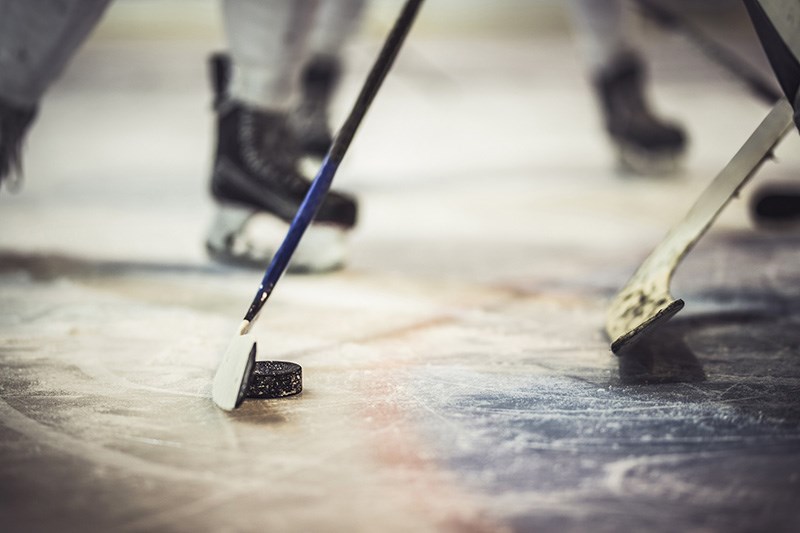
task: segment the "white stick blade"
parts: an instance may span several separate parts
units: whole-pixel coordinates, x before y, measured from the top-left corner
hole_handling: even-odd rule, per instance
[[[215,404],[222,409],[228,411],[232,410],[239,406],[248,388],[252,369],[255,362],[256,350],[256,340],[253,335],[248,334],[244,335],[236,335],[229,345],[221,361],[214,378],[212,392],[212,398]]]

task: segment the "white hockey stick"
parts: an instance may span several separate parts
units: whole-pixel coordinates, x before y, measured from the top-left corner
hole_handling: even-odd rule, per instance
[[[672,275],[680,262],[707,230],[730,200],[756,171],[765,160],[771,157],[772,150],[793,126],[793,109],[786,99],[781,99],[732,159],[703,192],[683,220],[676,225],[641,265],[630,280],[612,301],[606,317],[606,332],[612,341],[611,350],[618,355],[633,344],[649,331],[668,320],[684,307],[683,300],[674,298],[669,292]]]

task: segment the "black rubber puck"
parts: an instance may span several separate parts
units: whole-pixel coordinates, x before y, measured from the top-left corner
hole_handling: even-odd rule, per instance
[[[300,365],[291,362],[275,361],[256,361],[251,375],[251,379],[247,395],[248,398],[278,398],[297,394],[302,391],[302,369]]]

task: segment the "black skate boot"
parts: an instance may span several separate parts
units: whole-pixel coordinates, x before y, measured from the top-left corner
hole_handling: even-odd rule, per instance
[[[302,92],[300,104],[289,113],[289,124],[296,139],[298,140],[302,155],[320,159],[324,157],[332,142],[332,137],[328,109],[334,93],[341,77],[341,62],[335,57],[322,54],[317,54],[309,60],[302,73]],[[232,69],[230,57],[224,53],[218,53],[211,56],[212,81],[215,97],[214,104],[215,108],[228,97],[228,87]]]
[[[644,66],[639,58],[632,54],[626,54],[621,56],[608,68],[595,77],[594,84],[599,96],[607,131],[618,150],[620,166],[623,171],[648,175],[668,174],[677,170],[680,156],[686,151],[686,134],[679,125],[663,121],[652,113],[644,95],[645,75]]]
[[[5,184],[10,191],[18,190],[22,174],[21,155],[22,145],[26,134],[37,113],[36,108],[26,109],[17,107],[0,100],[0,186]]]
[[[336,57],[317,53],[308,63],[303,70],[302,79],[302,98],[300,103],[290,115],[290,124],[296,136],[300,141],[303,152],[307,155],[320,158],[324,157],[332,142],[332,137],[328,112],[329,106],[341,76],[341,66],[339,61]]]
[[[265,267],[281,242],[310,185],[298,170],[300,148],[289,127],[286,115],[253,108],[230,99],[226,93],[226,77],[215,63],[221,59],[215,56],[212,60],[212,83],[214,87],[217,118],[217,143],[210,190],[221,208],[209,232],[206,244],[210,255],[218,260],[244,266]],[[294,255],[289,271],[319,272],[342,267],[344,260],[345,233],[356,224],[357,206],[353,197],[330,191]]]

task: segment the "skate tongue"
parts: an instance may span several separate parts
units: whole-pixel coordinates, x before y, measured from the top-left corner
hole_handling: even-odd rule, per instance
[[[237,333],[232,340],[225,353],[214,377],[212,392],[212,398],[215,404],[222,409],[228,411],[232,410],[239,406],[247,394],[252,376],[252,370],[255,364],[256,348],[256,340],[254,335],[248,334],[241,335]]]

